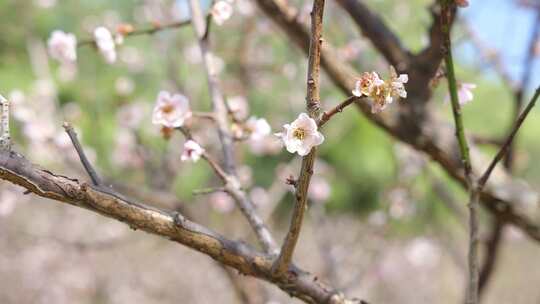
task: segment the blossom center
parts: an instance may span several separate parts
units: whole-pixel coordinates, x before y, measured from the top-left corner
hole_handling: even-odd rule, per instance
[[[169,114],[173,112],[174,110],[174,106],[170,104],[167,104],[162,107],[162,112],[166,114]]]
[[[305,130],[301,128],[296,128],[293,132],[293,137],[298,138],[296,139],[303,140],[305,138],[306,134],[305,135]]]

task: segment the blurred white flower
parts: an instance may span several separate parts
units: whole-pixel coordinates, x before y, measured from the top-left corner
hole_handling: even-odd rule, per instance
[[[464,105],[468,103],[473,100],[474,96],[471,90],[476,88],[476,84],[470,83],[461,83],[459,84],[458,85],[458,98],[460,105]]]
[[[310,188],[309,186],[308,194],[309,198],[316,202],[317,202],[321,203],[326,201],[330,198],[331,192],[331,187],[329,183],[323,178],[319,176],[314,176],[311,181]]]
[[[281,150],[283,146],[282,141],[277,139],[272,136],[266,136],[259,140],[251,140],[247,142],[249,146],[251,152],[256,155],[274,155],[278,154]]]
[[[174,128],[182,126],[186,119],[190,118],[192,115],[189,105],[189,101],[187,97],[181,94],[172,94],[166,91],[161,91],[158,95],[155,107],[154,107],[152,119],[152,124],[162,125],[169,128]]]
[[[237,120],[242,120],[246,119],[249,113],[249,106],[247,100],[244,96],[233,96],[228,98],[227,99],[227,103],[232,114]]]
[[[46,9],[51,8],[57,5],[57,0],[35,0],[34,2],[36,6]]]
[[[249,118],[245,124],[246,129],[249,133],[249,139],[252,140],[260,140],[271,133],[271,128],[266,119],[262,118],[258,118],[254,116],[253,116]]]
[[[223,192],[215,192],[217,193],[213,193],[209,196],[209,200],[211,205],[214,210],[220,213],[229,213],[234,210],[235,204],[233,200],[227,193]]]
[[[111,64],[115,62],[117,58],[115,42],[111,33],[107,28],[100,26],[94,30],[94,39],[99,51],[104,58],[107,63]]]
[[[239,13],[245,16],[251,16],[254,14],[255,10],[255,8],[252,2],[248,0],[236,0],[236,6]]]
[[[205,151],[199,144],[192,140],[189,140],[184,143],[184,148],[183,152],[181,156],[181,161],[186,161],[197,162]]]
[[[301,113],[296,120],[295,120],[290,124],[284,124],[284,133],[277,133],[276,135],[282,139],[288,152],[293,153],[297,153],[301,156],[304,156],[308,154],[314,146],[320,145],[324,141],[324,137],[318,130],[317,123],[305,113]]]
[[[135,84],[132,79],[124,76],[117,78],[115,82],[115,88],[118,95],[123,96],[127,96],[133,93],[133,92],[135,88]]]
[[[417,237],[408,244],[405,249],[405,255],[407,259],[413,266],[420,267],[436,267],[439,261],[441,253],[439,248],[430,240],[426,238],[422,237]]]
[[[71,33],[66,33],[60,30],[56,30],[52,32],[51,36],[48,41],[48,50],[51,57],[58,61],[62,63],[71,63],[76,61],[77,57],[76,49],[77,43],[75,35]]]
[[[213,6],[211,10],[212,17],[216,24],[221,25],[232,16],[233,12],[233,8],[231,4],[227,1],[222,0],[218,0]]]

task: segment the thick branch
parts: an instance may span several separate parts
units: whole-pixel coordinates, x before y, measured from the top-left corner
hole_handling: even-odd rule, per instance
[[[243,274],[259,278],[273,283],[292,296],[296,297],[308,303],[330,303],[330,299],[340,298],[337,291],[323,284],[314,276],[292,265],[285,276],[276,278],[271,275],[272,257],[256,251],[244,243],[229,240],[205,227],[193,222],[177,213],[171,213],[141,204],[130,202],[118,196],[103,191],[90,185],[78,181],[35,166],[18,153],[5,151],[0,153],[0,179],[16,184],[39,196],[79,207],[124,222],[133,229],[139,229],[160,236],[187,246],[211,257],[217,261],[233,268]]]
[[[316,147],[313,147],[310,153],[303,157],[300,174],[296,185],[295,200],[296,198],[290,225],[279,255],[273,268],[277,277],[285,273],[292,261],[295,247],[299,237],[304,216],[307,206],[307,196],[314,165],[316,153]],[[309,116],[314,119],[318,119],[320,108],[320,64],[323,40],[322,36],[324,8],[325,0],[314,0],[313,7],[311,14],[311,37],[308,61],[307,89],[306,100],[306,106]]]
[[[374,46],[385,58],[390,64],[401,70],[407,69],[410,57],[409,51],[404,48],[399,39],[390,29],[385,23],[382,18],[372,11],[370,9],[362,0],[337,0],[338,4],[347,12],[359,27],[364,35],[369,39]]]

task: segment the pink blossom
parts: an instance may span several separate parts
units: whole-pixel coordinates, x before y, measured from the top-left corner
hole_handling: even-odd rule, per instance
[[[162,125],[169,128],[173,128],[180,127],[184,124],[185,120],[191,117],[192,113],[189,106],[189,101],[187,97],[181,94],[172,94],[166,91],[161,91],[158,95],[155,107],[153,111],[152,122],[158,125]]]
[[[233,8],[231,4],[227,1],[220,0],[215,3],[212,8],[211,11],[212,16],[216,24],[221,25],[232,16],[233,12]]]
[[[185,142],[184,147],[183,154],[182,152],[181,159],[182,161],[186,161],[197,162],[205,151],[199,144],[192,140],[189,140]]]
[[[60,30],[56,30],[52,32],[51,36],[48,41],[48,50],[51,57],[57,60],[62,63],[71,63],[76,61],[77,57],[76,49],[77,43],[75,35],[70,33],[66,33]]]
[[[260,140],[271,133],[271,128],[266,119],[262,118],[258,118],[254,116],[251,116],[245,124],[246,129],[249,133],[249,139],[252,140]]]
[[[470,83],[460,83],[458,86],[458,98],[460,105],[465,105],[471,101],[473,100],[474,96],[471,90],[476,88],[476,84]]]

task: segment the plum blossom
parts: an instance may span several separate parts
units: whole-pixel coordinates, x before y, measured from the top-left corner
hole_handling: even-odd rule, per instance
[[[189,101],[187,97],[181,94],[172,94],[166,91],[161,91],[158,95],[155,107],[154,107],[152,119],[152,123],[170,128],[181,127],[187,119],[191,117],[192,113],[189,106]]]
[[[48,40],[48,50],[51,57],[58,61],[62,63],[72,63],[76,61],[77,57],[76,49],[77,43],[75,35],[71,33],[66,33],[60,30],[56,30],[52,32],[51,36]]]
[[[232,16],[233,12],[233,7],[228,1],[224,1],[222,0],[215,3],[212,8],[211,11],[212,16],[217,25],[221,25]]]
[[[282,139],[288,152],[293,153],[297,153],[301,156],[304,156],[308,154],[314,146],[320,145],[324,141],[324,137],[318,130],[317,123],[305,113],[301,113],[296,120],[295,120],[290,124],[284,124],[284,133],[277,133],[276,135]]]
[[[115,44],[113,37],[110,31],[106,28],[101,26],[94,30],[94,34],[95,42],[97,46],[99,51],[104,58],[107,63],[111,64],[116,62],[117,56]]]
[[[189,140],[184,143],[184,148],[183,152],[181,156],[181,161],[186,161],[197,162],[205,151],[198,143],[192,140]]]
[[[245,127],[249,133],[249,139],[252,140],[259,140],[268,135],[271,133],[271,128],[266,119],[262,118],[258,118],[254,116],[253,116],[249,118],[245,124]]]
[[[476,84],[470,83],[462,83],[457,86],[459,86],[458,91],[458,98],[460,105],[464,105],[468,103],[473,100],[474,96],[471,90],[476,88]]]
[[[406,74],[400,74],[398,75],[394,67],[390,65],[390,80],[392,95],[402,97],[400,98],[405,98],[407,97],[407,93],[405,89],[404,84],[408,82],[408,75]]]
[[[387,105],[391,104],[396,97],[406,98],[407,94],[404,84],[408,82],[408,74],[402,74],[398,75],[394,67],[390,66],[390,79],[384,82],[376,72],[364,72],[356,82],[355,87],[351,93],[355,96],[366,96],[371,98],[371,109],[372,113],[378,113],[385,109]]]
[[[359,79],[355,84],[355,88],[352,92],[353,95],[359,97],[364,96],[369,96],[375,87],[383,85],[384,83],[380,77],[377,73],[373,71],[374,72],[364,72]]]
[[[227,103],[231,112],[235,119],[239,120],[243,120],[246,119],[249,113],[249,106],[247,100],[244,96],[234,96],[227,98]]]

